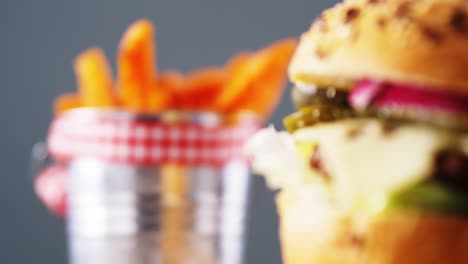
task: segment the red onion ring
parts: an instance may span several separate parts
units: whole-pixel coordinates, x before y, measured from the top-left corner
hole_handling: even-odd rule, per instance
[[[468,115],[468,97],[453,94],[440,90],[424,88],[418,85],[397,83],[387,82],[369,79],[364,79],[357,84],[355,88],[351,91],[348,99],[351,106],[358,110],[362,110],[368,107],[373,107],[377,109],[401,109],[406,108],[421,109],[429,111],[437,111],[461,115]]]

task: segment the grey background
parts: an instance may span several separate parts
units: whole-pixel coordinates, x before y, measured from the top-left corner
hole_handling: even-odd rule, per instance
[[[238,51],[256,49],[276,40],[289,36],[299,36],[324,7],[331,6],[335,1],[315,0],[265,0],[207,1],[153,0],[127,1],[117,0],[97,1],[88,0],[72,1],[34,0],[24,1],[2,0],[0,4],[0,82],[1,86],[0,105],[1,178],[0,187],[0,263],[9,264],[38,263],[57,264],[66,262],[66,247],[62,222],[49,214],[34,197],[28,167],[29,152],[34,142],[44,139],[51,116],[50,108],[54,97],[68,91],[74,91],[75,85],[71,62],[75,55],[91,45],[98,45],[104,48],[110,58],[114,60],[118,41],[123,31],[132,21],[143,17],[151,19],[157,26],[158,62],[160,69],[176,68],[185,71],[206,65],[220,65],[230,56]],[[247,263],[264,264],[281,263],[276,231],[277,222],[272,193],[266,189],[261,178],[257,177],[255,181],[252,214],[249,225],[250,230],[247,257]],[[271,120],[278,127],[281,123],[281,117],[293,110],[286,96]]]

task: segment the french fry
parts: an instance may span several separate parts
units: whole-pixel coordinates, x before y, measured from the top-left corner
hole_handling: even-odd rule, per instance
[[[154,85],[152,90],[148,93],[148,96],[146,100],[147,108],[145,111],[148,112],[157,113],[166,110],[170,109],[172,107],[174,99],[170,89],[166,89],[165,86],[161,86],[161,84],[159,80],[155,80],[153,85]]]
[[[54,112],[59,113],[77,107],[114,107],[133,112],[156,113],[170,109],[190,111],[212,111],[225,114],[234,114],[244,112],[254,112],[261,116],[265,117],[270,114],[273,108],[278,102],[284,87],[286,68],[297,43],[295,39],[288,39],[281,41],[254,53],[250,52],[241,52],[230,58],[224,67],[208,67],[197,70],[185,75],[175,71],[168,71],[159,75],[157,71],[154,33],[155,29],[150,21],[142,19],[135,22],[126,30],[120,42],[117,57],[117,66],[116,95],[113,90],[113,79],[103,51],[98,48],[91,48],[77,56],[74,64],[79,90],[79,96],[73,95],[65,95],[57,99],[54,106]]]
[[[192,72],[187,76],[183,86],[179,87],[179,89],[175,90],[176,106],[181,109],[185,110],[202,111],[212,111],[216,110],[215,107],[214,102],[220,92],[226,78],[226,72],[223,68],[207,67]]]
[[[185,78],[180,72],[170,70],[172,71],[168,71],[160,73],[157,80],[157,85],[159,89],[163,90],[172,91],[170,92],[180,91],[185,82]]]
[[[255,76],[259,74],[260,69],[266,66],[253,64],[252,61],[254,56],[241,56],[239,57],[234,57],[230,64],[230,70],[228,78],[225,84],[222,88],[222,93],[220,93],[218,98],[215,99],[215,105],[217,110],[221,112],[227,112],[231,106],[233,102],[237,98],[247,89],[249,84]],[[263,64],[266,64],[266,61],[262,61]]]
[[[118,69],[118,89],[120,102],[124,108],[139,112],[152,112],[161,110],[166,106],[157,104],[161,101],[164,102],[165,100],[158,97],[167,97],[162,91],[160,94],[156,86],[156,74],[155,53],[154,28],[151,22],[147,20],[139,20],[132,24],[127,30],[121,40],[119,48],[117,65]]]
[[[245,64],[253,55],[254,54],[246,52],[243,52],[239,53],[230,58],[224,67],[225,67],[228,74],[234,74],[242,68]]]
[[[178,109],[180,108],[178,104],[177,98],[177,94],[181,89],[185,82],[185,78],[180,72],[174,71],[167,71],[159,74],[156,81],[156,85],[159,91],[163,91],[167,95],[167,99],[164,110],[173,109]]]
[[[284,88],[284,83],[286,79],[286,70],[297,43],[295,39],[287,39],[276,43],[260,51],[239,65],[237,70],[233,72],[223,89],[223,91],[217,99],[216,105],[218,110],[227,113],[232,113],[245,110],[249,110],[254,112],[265,118],[271,113],[274,107],[278,102]]]
[[[252,87],[251,85],[248,93],[245,94],[236,101],[236,105],[234,103],[228,111],[234,113],[240,111],[249,111],[253,112],[257,114],[262,118],[266,119],[272,112],[274,108],[279,102],[282,96],[285,85],[286,78],[283,77],[282,79],[270,80],[264,83],[261,82]]]
[[[95,47],[87,50],[78,55],[74,62],[74,68],[77,80],[82,106],[89,107],[112,107],[114,104],[114,97],[112,89],[112,77],[110,69],[103,51],[100,49]]]
[[[76,94],[68,93],[69,94],[64,94],[60,96],[55,99],[53,108],[54,114],[58,115],[67,111],[70,110],[81,107],[82,105],[80,97]]]

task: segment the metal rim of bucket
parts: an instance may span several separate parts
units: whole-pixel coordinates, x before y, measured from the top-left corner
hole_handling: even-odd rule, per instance
[[[204,126],[235,126],[245,124],[260,124],[261,121],[258,115],[249,111],[240,112],[235,114],[224,114],[211,111],[190,111],[170,110],[157,113],[139,113],[127,111],[119,109],[107,108],[101,108],[81,107],[65,112],[57,117],[68,117],[89,119],[100,118],[106,118],[118,120],[138,120],[152,122],[159,122],[171,124],[183,123],[194,124],[198,124]]]

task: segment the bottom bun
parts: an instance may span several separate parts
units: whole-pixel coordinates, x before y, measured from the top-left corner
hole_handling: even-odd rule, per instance
[[[468,219],[460,218],[453,216],[403,210],[382,215],[366,221],[356,221],[356,215],[344,215],[333,209],[329,204],[317,202],[315,198],[308,194],[308,190],[305,188],[300,191],[289,192],[283,190],[277,197],[277,202],[280,218],[280,234],[283,257],[283,264],[309,264],[313,263],[328,264],[399,264],[403,263],[418,264],[437,264],[441,263],[460,264],[468,264]]]

